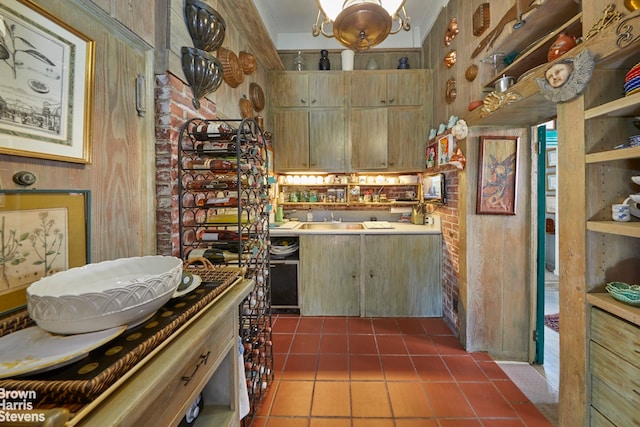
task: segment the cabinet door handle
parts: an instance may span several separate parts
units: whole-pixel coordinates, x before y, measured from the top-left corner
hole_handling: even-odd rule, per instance
[[[395,99],[396,98],[393,98],[387,102],[390,104],[394,103]]]
[[[369,275],[372,279],[374,276],[374,271],[372,270],[369,271]]]
[[[379,101],[383,104],[387,104],[385,103],[388,101],[384,100]]]
[[[302,99],[300,99],[300,103],[302,104],[306,104],[306,100]]]
[[[357,276],[358,275],[354,272],[352,272],[352,278],[356,278]]]
[[[311,103],[314,104],[317,102],[316,98],[315,100],[314,98]]]
[[[196,364],[195,368],[190,376],[182,376],[181,380],[184,382],[183,386],[185,386],[192,380],[200,366],[202,365],[206,365],[211,352],[209,350],[206,354],[202,354],[198,360],[197,364]]]

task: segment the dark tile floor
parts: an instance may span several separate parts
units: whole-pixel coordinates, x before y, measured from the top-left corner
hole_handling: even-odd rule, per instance
[[[273,317],[274,367],[275,380],[257,411],[252,427],[488,427],[552,426],[487,353],[467,353],[441,318],[370,318],[348,317],[306,317],[280,314]]]

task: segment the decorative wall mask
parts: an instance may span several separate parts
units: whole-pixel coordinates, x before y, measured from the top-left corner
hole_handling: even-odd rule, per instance
[[[447,68],[451,68],[455,63],[457,59],[457,54],[456,50],[450,50],[445,56],[443,61],[445,65]]]
[[[591,79],[595,63],[592,53],[585,49],[574,58],[561,59],[551,64],[545,71],[545,79],[537,78],[536,81],[543,96],[547,99],[556,103],[569,101],[582,93]]]
[[[451,19],[445,32],[444,42],[445,46],[449,46],[453,40],[459,32],[457,18],[451,18]]]

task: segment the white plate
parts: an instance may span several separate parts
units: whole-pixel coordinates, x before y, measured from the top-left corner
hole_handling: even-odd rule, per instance
[[[69,364],[83,357],[90,351],[108,342],[120,334],[126,329],[126,325],[105,330],[83,334],[65,335],[53,334],[44,330],[37,326],[26,328],[4,336],[0,338],[0,378],[6,378],[31,373],[41,372]]]
[[[192,282],[187,288],[180,290],[176,290],[173,295],[172,298],[176,298],[184,295],[196,289],[202,282],[201,276],[193,274],[192,276],[193,278]]]

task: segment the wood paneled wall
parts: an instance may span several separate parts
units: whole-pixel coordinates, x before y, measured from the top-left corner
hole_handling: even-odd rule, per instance
[[[0,177],[3,189],[19,188],[11,180],[16,171],[24,170],[34,172],[38,180],[30,189],[88,189],[92,193],[90,257],[93,262],[109,259],[155,253],[155,186],[153,180],[154,161],[153,152],[153,77],[150,66],[152,57],[149,43],[128,30],[115,18],[95,4],[76,0],[37,0],[37,4],[72,27],[96,41],[95,51],[96,55],[92,122],[85,124],[93,128],[91,144],[91,164],[78,164],[5,155],[0,155]],[[148,109],[146,116],[139,117],[135,108],[135,79],[140,73],[146,80],[145,98]],[[141,19],[154,20],[154,13],[140,11]]]

